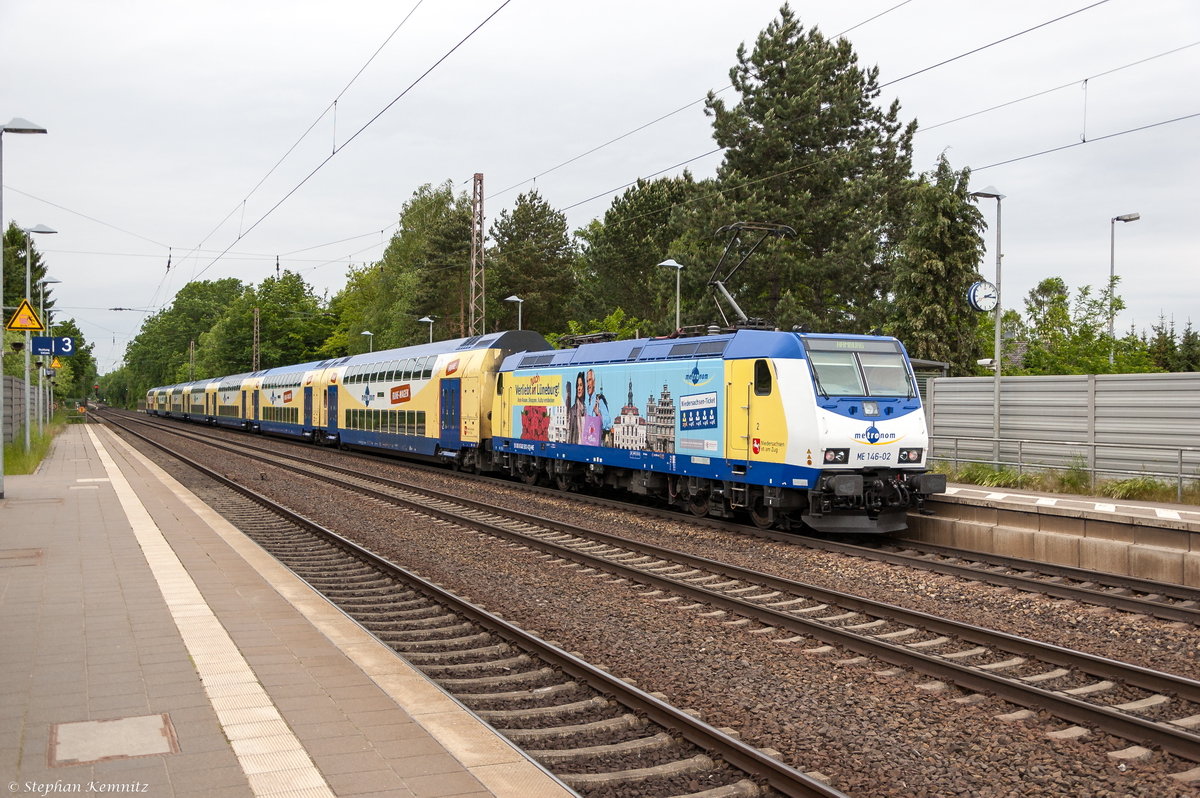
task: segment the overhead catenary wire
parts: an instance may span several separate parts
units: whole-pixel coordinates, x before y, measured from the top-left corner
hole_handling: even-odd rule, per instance
[[[694,106],[707,101],[707,94],[655,119],[594,147],[559,164],[492,194],[487,197],[488,200],[502,195],[529,182],[533,182],[542,177],[650,127]],[[901,0],[903,1],[833,36],[836,39],[893,11],[907,4],[913,0]],[[714,95],[720,94],[732,88],[732,83],[710,93]]]
[[[336,104],[351,87],[392,39],[408,21],[425,0],[418,0],[415,4],[372,55],[366,61],[335,97],[284,154],[250,190],[239,205],[243,205],[271,176],[307,137],[329,112],[336,109]],[[219,230],[238,209],[236,205],[226,217],[219,222],[217,226],[204,237],[198,247],[202,247],[204,242]],[[242,235],[239,231],[239,240]]]
[[[271,208],[248,227],[243,235],[248,234],[260,224],[302,187],[330,161],[435,70],[502,11],[513,0],[504,0],[498,7],[419,76],[395,98],[366,122],[319,164],[294,187],[275,203]],[[193,275],[193,280],[200,276],[220,260],[224,253],[234,246],[236,239],[219,255],[198,273]]]
[[[878,88],[882,89],[908,79],[954,62],[1016,38],[1027,34],[1110,2],[1110,0],[1099,0],[1097,2],[1042,23],[973,49],[890,81],[881,84]]]
[[[724,188],[640,214],[622,219],[623,223],[627,223],[682,207],[704,199],[722,195],[734,190],[744,188],[779,177],[789,175],[837,159],[841,153],[835,153],[825,158]],[[1126,130],[1033,153],[980,167],[971,167],[972,173],[995,167],[1109,139],[1198,117],[1200,112],[1133,128]],[[578,206],[612,194],[635,183],[634,182],[609,190],[569,206],[563,210]],[[703,154],[683,163],[689,162],[720,151],[720,149]],[[668,171],[676,167],[669,167],[656,174]]]

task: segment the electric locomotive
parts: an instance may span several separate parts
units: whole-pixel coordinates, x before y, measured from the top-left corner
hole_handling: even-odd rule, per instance
[[[508,358],[499,371],[492,454],[495,465],[530,482],[549,477],[565,490],[576,484],[605,485],[663,498],[698,515],[728,516],[741,509],[760,527],[806,525],[821,532],[884,533],[905,529],[907,510],[920,507],[925,496],[945,490],[945,476],[926,473],[927,428],[916,384],[904,347],[894,338],[739,330],[735,333],[688,338],[614,341],[547,353],[528,353]]]

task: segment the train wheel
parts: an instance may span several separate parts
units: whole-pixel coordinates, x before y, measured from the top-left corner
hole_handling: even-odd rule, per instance
[[[573,480],[569,476],[563,475],[557,475],[555,478],[555,482],[557,489],[563,492],[570,492],[575,490],[575,485]]]
[[[689,497],[688,502],[688,510],[695,516],[700,517],[704,517],[709,514],[710,506],[710,496],[708,492],[702,492]]]
[[[764,529],[771,528],[775,523],[776,517],[775,508],[767,506],[763,497],[760,493],[751,500],[750,509],[749,507],[751,519],[757,528]]]
[[[532,486],[538,483],[540,475],[540,470],[536,464],[532,464],[522,468],[520,474],[521,478],[524,483]]]

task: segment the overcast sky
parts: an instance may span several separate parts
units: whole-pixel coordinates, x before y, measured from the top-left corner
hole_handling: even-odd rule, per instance
[[[736,51],[777,16],[777,0],[608,0],[602,3],[526,0],[468,0],[341,0],[214,0],[187,4],[145,0],[4,0],[0,13],[0,122],[20,116],[48,128],[49,136],[4,135],[3,217],[24,226],[47,224],[60,234],[40,237],[62,315],[74,316],[95,347],[102,372],[115,367],[145,314],[107,308],[162,308],[187,280],[234,276],[253,283],[274,274],[276,259],[331,295],[343,284],[347,265],[378,260],[404,201],[422,184],[452,180],[469,194],[473,173],[483,172],[489,221],[533,185],[578,228],[602,213],[627,182],[689,168],[697,178],[711,176],[721,161],[701,102],[547,174],[542,173],[727,86]],[[1003,305],[1021,307],[1024,294],[1044,277],[1061,276],[1071,287],[1103,285],[1109,273],[1111,217],[1138,212],[1142,220],[1116,226],[1116,266],[1127,307],[1116,326],[1147,328],[1161,316],[1200,325],[1200,222],[1197,212],[1200,117],[1158,124],[1200,113],[1200,45],[1200,3],[1183,0],[1049,0],[988,3],[956,0],[793,2],[802,23],[851,40],[862,65],[879,65],[884,104],[899,98],[902,118],[919,121],[914,167],[926,171],[944,150],[954,167],[973,168],[972,188],[997,187],[1003,199]],[[994,280],[996,202],[981,200],[990,248],[981,272]],[[913,73],[1076,11],[1074,15],[911,77]],[[269,177],[262,179],[315,122],[313,129]],[[955,121],[1040,92],[1044,95]]]

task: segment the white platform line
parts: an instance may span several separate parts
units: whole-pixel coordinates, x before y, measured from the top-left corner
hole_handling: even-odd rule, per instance
[[[211,609],[145,507],[90,426],[86,430],[101,459],[113,487],[198,672],[226,736],[239,742],[232,748],[256,796],[285,796],[302,792],[315,798],[336,798],[300,742],[291,731],[236,646]],[[219,687],[235,678],[244,684],[243,694],[266,719],[261,729],[252,729],[236,711],[221,708],[213,700]],[[277,756],[275,764],[264,764],[262,758],[244,747],[245,742],[261,737],[286,738],[284,753],[292,756]]]
[[[1173,510],[1156,508],[1155,512],[1158,518],[1173,520],[1182,520],[1179,512]]]
[[[1116,505],[1112,504],[1096,503],[1094,506],[1096,511],[1105,512],[1116,512]]]
[[[146,456],[119,437],[109,433],[112,443],[166,486],[241,557],[404,710],[490,791],[497,798],[566,798],[574,794],[502,736],[496,734],[430,680],[314,590]],[[214,687],[214,707],[229,712],[239,732],[249,723],[262,721],[257,706],[241,693],[241,685]],[[286,798],[309,798],[302,792],[289,794]]]
[[[1055,506],[1058,500],[1053,498],[1046,498],[1045,497],[1037,499],[1036,504],[1046,506]]]
[[[1010,494],[1000,493],[989,493],[984,499],[991,500],[1003,500],[1008,498]]]

